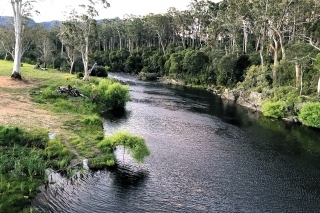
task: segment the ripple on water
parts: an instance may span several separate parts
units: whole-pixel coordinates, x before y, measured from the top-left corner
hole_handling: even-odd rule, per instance
[[[147,143],[151,150],[151,155],[143,165],[137,165],[123,149],[118,148],[116,153],[118,164],[117,168],[75,176],[70,180],[57,176],[61,179],[56,184],[51,184],[39,194],[33,204],[42,212],[186,212],[317,212],[320,208],[320,171],[317,161],[306,162],[302,157],[293,156],[294,152],[284,152],[291,146],[296,146],[295,137],[288,139],[286,130],[276,134],[269,129],[256,125],[248,117],[247,112],[238,111],[231,105],[203,92],[176,87],[175,89],[166,86],[143,82],[122,76],[123,80],[133,82],[131,88],[132,101],[127,104],[126,111],[114,112],[105,115],[104,126],[107,135],[120,130],[127,130],[134,134],[140,135],[146,138]],[[283,140],[289,141],[287,145],[280,146]]]

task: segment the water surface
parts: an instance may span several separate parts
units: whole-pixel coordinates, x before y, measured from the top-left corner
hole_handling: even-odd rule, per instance
[[[104,124],[106,135],[122,130],[145,137],[152,154],[144,164],[138,165],[121,149],[117,150],[118,167],[110,170],[105,170],[76,176],[69,180],[63,179],[43,190],[34,201],[34,205],[39,211],[48,212],[194,212],[320,212],[320,196],[319,131],[292,124],[260,117],[259,113],[254,113],[202,90],[139,81],[133,77],[116,75],[124,84],[129,84],[132,101],[127,104],[126,111],[106,114]]]

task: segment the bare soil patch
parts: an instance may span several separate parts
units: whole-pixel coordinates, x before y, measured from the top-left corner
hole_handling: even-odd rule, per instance
[[[32,88],[37,86],[36,82],[28,80],[15,80],[9,77],[0,77],[0,125],[9,126],[18,126],[23,127],[28,129],[39,128],[46,129],[52,132],[60,132],[60,128],[63,122],[59,117],[54,115],[50,112],[40,108],[37,104],[31,101],[30,96],[28,92],[8,92],[2,88],[21,89],[25,88],[27,89]]]

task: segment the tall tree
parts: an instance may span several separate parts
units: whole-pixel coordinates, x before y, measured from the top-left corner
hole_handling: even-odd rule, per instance
[[[89,56],[90,46],[92,41],[91,39],[95,34],[96,38],[98,36],[96,31],[97,27],[96,21],[94,18],[98,16],[98,11],[95,7],[103,7],[105,9],[111,5],[105,0],[89,0],[89,4],[85,5],[78,5],[84,11],[79,13],[75,11],[77,10],[73,10],[70,14],[69,20],[72,20],[77,30],[74,31],[76,34],[79,44],[77,47],[80,52],[82,56],[82,60],[84,67],[84,75],[83,80],[86,81],[89,79],[90,71],[88,68],[89,62]]]
[[[22,18],[24,15],[27,16],[29,15],[33,8],[33,3],[37,2],[37,0],[10,0],[11,6],[12,4],[14,23],[15,38],[14,59],[14,63],[12,72],[12,76],[16,77],[21,79],[21,71],[20,71],[22,52],[22,44],[21,40],[22,34]]]

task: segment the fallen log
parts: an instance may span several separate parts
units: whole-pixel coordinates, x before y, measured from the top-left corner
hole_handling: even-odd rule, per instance
[[[61,86],[57,88],[57,92],[61,93],[59,94],[64,93],[66,93],[70,95],[70,96],[79,97],[87,97],[81,93],[78,89],[71,87],[73,86],[68,85],[66,86]]]

